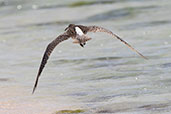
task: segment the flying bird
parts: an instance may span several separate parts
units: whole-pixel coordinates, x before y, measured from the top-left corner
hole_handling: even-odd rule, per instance
[[[87,41],[91,40],[93,38],[88,37],[86,34],[89,32],[104,32],[109,34],[115,38],[116,38],[122,42],[126,45],[132,50],[138,54],[145,59],[148,59],[139,52],[135,49],[129,44],[118,36],[111,31],[102,27],[96,26],[87,26],[71,24],[66,28],[64,33],[60,35],[50,43],[48,45],[45,51],[40,65],[36,79],[32,93],[33,94],[37,86],[39,78],[47,62],[47,59],[48,61],[50,55],[54,49],[59,43],[68,39],[71,38],[73,39],[73,43],[79,44],[82,48],[83,47],[85,46]]]

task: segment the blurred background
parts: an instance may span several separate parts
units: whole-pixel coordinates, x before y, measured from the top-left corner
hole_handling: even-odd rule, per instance
[[[171,0],[87,0],[83,1],[79,0],[0,0],[0,114],[51,114],[61,110],[69,110],[82,109],[84,114],[104,114],[108,113],[127,114],[171,114],[171,52]],[[88,35],[93,38],[84,48],[72,43],[71,39],[58,45],[52,54],[41,76],[37,89],[33,95],[31,94],[42,56],[48,44],[59,35],[63,33],[65,28],[71,23],[86,25],[97,25],[109,29],[121,37],[149,59],[145,60],[125,46],[124,44],[105,33],[89,33]]]

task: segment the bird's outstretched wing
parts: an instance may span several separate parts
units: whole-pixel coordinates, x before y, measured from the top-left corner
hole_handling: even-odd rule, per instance
[[[43,70],[47,62],[47,60],[48,60],[50,55],[56,46],[61,42],[68,39],[70,36],[66,33],[60,35],[48,45],[45,52],[44,53],[41,63],[39,69],[36,79],[32,93],[33,94],[37,86],[39,78],[41,74],[41,73]]]
[[[88,26],[87,29],[88,27],[87,32],[105,32],[109,34],[118,39],[126,45],[132,50],[138,54],[145,59],[148,59],[139,52],[135,49],[129,44],[118,36],[109,30],[106,29],[102,27],[96,26]]]

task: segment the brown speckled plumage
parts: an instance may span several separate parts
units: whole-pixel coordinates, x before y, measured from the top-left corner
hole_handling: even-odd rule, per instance
[[[105,32],[109,34],[118,39],[125,44],[134,51],[138,54],[145,59],[148,59],[145,57],[140,53],[136,50],[129,44],[118,36],[109,30],[106,29],[102,27],[96,26],[89,26],[77,25],[71,24],[65,29],[66,33],[65,31],[64,33],[60,35],[48,45],[42,59],[39,69],[36,79],[36,81],[34,85],[33,92],[32,92],[33,94],[37,86],[39,78],[47,62],[47,59],[48,61],[50,55],[56,46],[61,42],[70,38],[71,37],[73,39],[80,41],[80,45],[83,47],[85,45],[86,41],[90,40],[92,38],[88,38],[85,34],[87,34],[89,32]],[[77,37],[78,34],[77,33],[75,29],[75,27],[79,27],[82,31],[84,33],[83,37],[81,36]],[[76,39],[79,38],[81,39]],[[86,38],[88,39],[83,39]],[[83,41],[85,42],[82,42]],[[83,43],[85,44],[82,44]]]

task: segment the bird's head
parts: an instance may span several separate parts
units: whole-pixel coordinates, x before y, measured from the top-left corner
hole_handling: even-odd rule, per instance
[[[70,28],[75,26],[75,24],[69,24],[67,28],[65,28],[65,31],[69,29]]]

